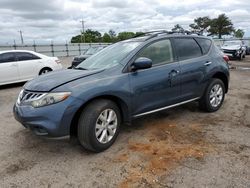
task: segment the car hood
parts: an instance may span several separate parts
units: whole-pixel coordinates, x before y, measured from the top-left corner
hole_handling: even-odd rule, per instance
[[[96,74],[103,71],[104,70],[83,70],[69,69],[65,69],[67,70],[55,71],[54,71],[38,77],[28,82],[24,85],[24,89],[32,91],[36,91],[47,92],[52,90],[60,86],[75,80],[89,76]]]
[[[242,47],[239,45],[231,45],[229,46],[222,46],[221,48],[224,50],[238,50]]]

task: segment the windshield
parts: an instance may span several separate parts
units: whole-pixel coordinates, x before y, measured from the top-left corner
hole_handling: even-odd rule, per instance
[[[236,45],[240,45],[243,43],[240,41],[226,41],[224,44],[224,46]]]
[[[132,51],[138,46],[142,43],[139,42],[120,42],[109,46],[90,57],[81,63],[75,68],[77,69],[104,69],[112,67],[118,64]]]

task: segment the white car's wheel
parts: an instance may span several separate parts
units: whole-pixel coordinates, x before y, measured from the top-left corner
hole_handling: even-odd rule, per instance
[[[50,68],[43,68],[39,73],[39,75],[42,75],[52,71]]]

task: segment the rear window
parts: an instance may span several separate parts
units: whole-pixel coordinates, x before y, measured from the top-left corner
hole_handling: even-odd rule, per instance
[[[18,60],[19,61],[23,61],[30,60],[41,59],[39,57],[33,54],[25,52],[18,52],[17,51],[16,56]]]
[[[179,59],[180,60],[184,60],[194,58],[201,56],[202,56],[202,52],[200,47],[197,43],[193,38],[176,38],[174,39],[175,43],[175,48],[177,52]]]
[[[10,52],[11,53],[6,53],[0,54],[0,63],[13,62],[15,61],[15,58],[14,53]]]
[[[195,39],[201,47],[202,49],[203,54],[207,54],[209,51],[210,47],[212,43],[212,41],[208,39],[198,38]]]

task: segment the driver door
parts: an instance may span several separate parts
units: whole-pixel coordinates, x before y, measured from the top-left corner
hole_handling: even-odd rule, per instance
[[[129,75],[130,82],[132,93],[132,112],[134,116],[140,116],[176,103],[180,101],[180,88],[181,90],[180,81],[180,67],[178,62],[174,61],[174,57],[172,49],[171,41],[168,39],[164,39],[152,43],[143,48],[136,56],[135,59],[140,57],[144,57],[148,58],[152,60],[152,67],[148,69],[138,70],[134,72],[130,72]]]

